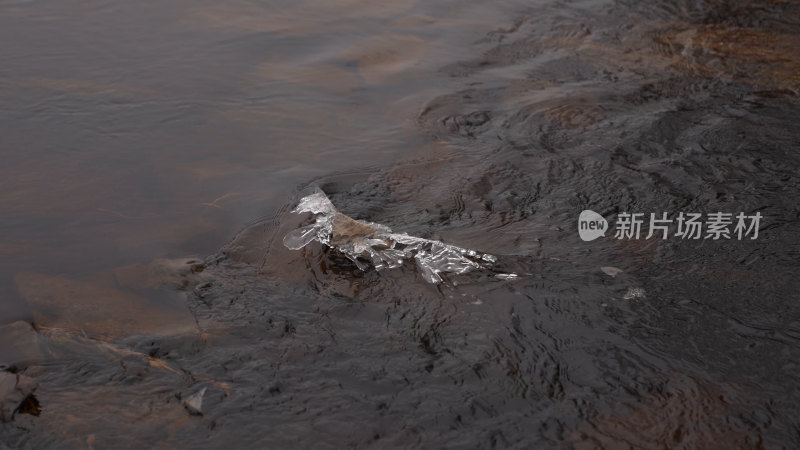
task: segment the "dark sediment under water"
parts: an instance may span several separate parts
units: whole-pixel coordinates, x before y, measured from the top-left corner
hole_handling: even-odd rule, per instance
[[[0,31],[6,43],[0,77],[2,255],[3,321],[26,320],[1,328],[3,365],[38,382],[35,408],[29,404],[0,426],[0,442],[10,447],[406,448],[797,448],[800,444],[797,371],[800,366],[800,206],[800,5],[796,2],[523,2],[476,3],[340,1],[327,3],[150,4],[1,2]],[[362,271],[335,251],[314,243],[298,252],[285,249],[281,239],[305,220],[290,212],[304,190],[321,187],[344,214],[498,256],[494,271],[476,271],[429,285],[411,264],[389,271]],[[611,220],[620,212],[762,214],[758,239],[615,239],[612,234],[588,243],[578,238],[577,217],[588,208]],[[182,403],[203,388],[202,415],[190,414]],[[495,272],[516,272],[514,280],[497,279]]]

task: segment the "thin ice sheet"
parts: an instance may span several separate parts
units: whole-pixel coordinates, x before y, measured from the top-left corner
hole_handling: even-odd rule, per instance
[[[315,240],[323,244],[337,249],[364,271],[370,264],[378,270],[397,268],[410,259],[414,260],[425,280],[431,283],[438,283],[442,281],[441,273],[463,274],[472,270],[488,267],[497,260],[494,256],[432,240],[415,237],[404,233],[395,233],[387,226],[353,219],[337,211],[324,192],[318,190],[312,194],[302,198],[293,213],[310,213],[315,215],[315,222],[288,233],[283,240],[285,247],[294,250],[301,249]]]

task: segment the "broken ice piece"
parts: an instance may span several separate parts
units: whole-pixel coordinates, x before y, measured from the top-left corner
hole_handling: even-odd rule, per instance
[[[202,415],[202,405],[203,397],[207,389],[206,387],[202,388],[202,389],[188,397],[186,399],[182,404],[191,415]]]
[[[365,261],[369,261],[377,270],[400,267],[405,260],[413,258],[426,281],[434,284],[443,281],[439,273],[449,273],[462,274],[472,270],[486,267],[497,261],[494,256],[432,240],[415,237],[404,233],[394,233],[390,228],[383,225],[353,219],[339,212],[321,189],[317,189],[314,193],[302,198],[292,213],[311,213],[315,215],[315,222],[311,224],[290,232],[284,238],[284,244],[288,249],[299,250],[315,240],[338,250],[364,271],[368,266]]]
[[[510,273],[506,274],[497,274],[495,277],[499,279],[508,280],[512,280],[517,278],[518,276],[517,274],[513,273]]]

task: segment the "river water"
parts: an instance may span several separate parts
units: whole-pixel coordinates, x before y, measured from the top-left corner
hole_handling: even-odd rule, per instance
[[[800,171],[800,3],[794,1],[614,2],[397,0],[124,2],[68,1],[0,1],[0,325],[0,365],[39,383],[32,398],[0,427],[0,444],[13,448],[173,448],[800,448],[800,294]],[[335,251],[316,244],[291,252],[281,238],[307,220],[290,212],[305,191],[321,187],[342,213],[414,235],[494,254],[497,266],[429,284],[412,264],[386,271],[361,270]],[[675,236],[674,222],[667,239],[614,238],[615,219],[624,214],[726,213],[762,216],[757,238],[688,239]],[[611,223],[605,237],[583,242],[578,233],[578,215],[593,209]],[[183,404],[205,388],[200,415]]]

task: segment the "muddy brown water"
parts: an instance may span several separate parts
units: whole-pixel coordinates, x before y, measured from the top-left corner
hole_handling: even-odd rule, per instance
[[[108,2],[0,1],[0,296],[0,365],[38,383],[33,395],[0,429],[0,448],[45,448],[787,448],[800,448],[800,311],[797,278],[800,256],[800,3],[794,1],[518,2],[432,1]],[[314,245],[292,252],[281,245],[282,236],[308,219],[289,212],[300,196],[314,186],[323,188],[343,214],[499,256],[496,267],[427,284],[412,265],[385,272],[361,271],[335,251]],[[579,239],[576,218],[586,208],[612,219],[618,212],[742,212],[763,215],[758,240]],[[205,388],[200,415],[183,405]],[[507,271],[520,275],[512,281],[493,276]]]

